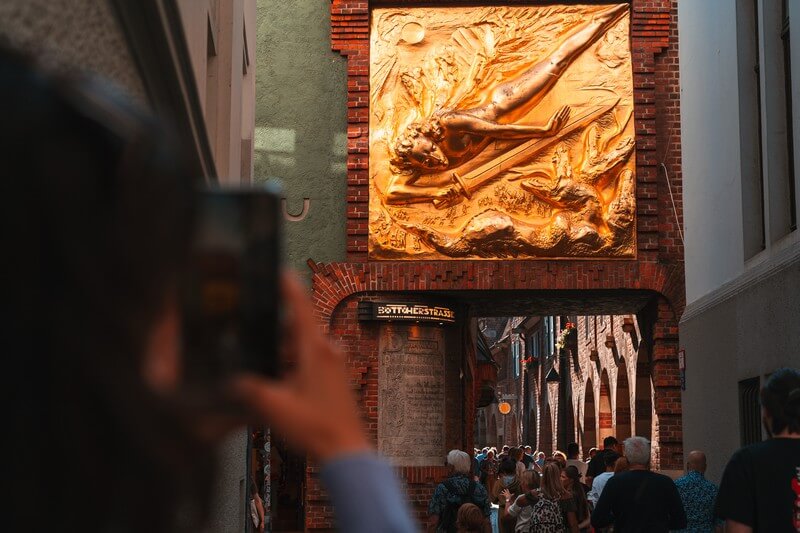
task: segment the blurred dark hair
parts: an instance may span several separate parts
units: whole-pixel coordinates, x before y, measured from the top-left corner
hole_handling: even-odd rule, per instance
[[[570,491],[572,494],[576,503],[577,511],[577,517],[579,522],[585,520],[590,514],[586,493],[580,481],[581,475],[577,467],[570,465],[564,470],[566,475],[571,481],[571,487]]]
[[[573,465],[568,465],[564,470],[568,478],[574,481],[580,481],[581,475],[578,469]]]
[[[787,430],[792,433],[800,433],[800,372],[794,369],[784,368],[773,373],[761,391],[761,404],[771,418],[771,427],[767,429],[775,436]]]
[[[516,474],[516,469],[517,461],[510,457],[505,457],[501,462],[498,469],[498,474]]]
[[[575,457],[578,455],[579,451],[579,447],[578,443],[574,442],[572,442],[567,445],[567,454],[569,458]]]
[[[510,448],[508,453],[509,457],[518,461],[521,460],[521,459],[524,454],[524,450],[520,447],[514,447]]]
[[[192,222],[192,180],[178,146],[163,125],[132,107],[99,82],[83,79],[58,79],[42,73],[27,59],[0,47],[0,101],[4,107],[0,141],[0,163],[4,168],[3,193],[4,261],[6,268],[2,338],[7,366],[2,373],[3,388],[10,396],[10,414],[4,427],[9,461],[3,476],[11,489],[0,524],[41,522],[65,531],[137,531],[162,532],[194,529],[206,520],[215,470],[213,446],[194,436],[192,422],[173,401],[156,394],[142,380],[142,357],[154,323],[161,315],[187,261]],[[42,485],[48,487],[46,500],[40,499]]]
[[[616,461],[621,457],[617,452],[609,451],[604,454],[603,461],[606,468],[610,467],[615,465]]]
[[[608,436],[604,438],[603,443],[604,448],[610,448],[617,445],[618,443],[617,439],[612,436]]]

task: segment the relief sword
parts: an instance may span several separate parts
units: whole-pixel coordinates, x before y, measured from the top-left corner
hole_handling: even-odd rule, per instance
[[[582,126],[587,125],[610,111],[620,102],[619,97],[615,102],[601,106],[594,106],[574,119],[560,130],[557,135],[543,138],[532,139],[510,150],[497,158],[482,165],[467,173],[463,176],[459,176],[456,172],[451,173],[453,180],[461,194],[468,199],[472,199],[472,193],[499,174],[521,163],[545,149],[565,136],[574,132]],[[434,199],[433,203],[436,208],[441,209],[449,206],[452,202],[440,199]]]

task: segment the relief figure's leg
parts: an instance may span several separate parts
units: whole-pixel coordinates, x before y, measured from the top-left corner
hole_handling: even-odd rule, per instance
[[[570,64],[612,26],[629,8],[627,4],[620,4],[599,12],[590,22],[586,23],[568,37],[550,56],[534,65],[521,75],[498,86],[493,93],[493,101],[484,111],[483,118],[496,120],[505,114],[522,106],[529,107],[538,103],[556,82]]]

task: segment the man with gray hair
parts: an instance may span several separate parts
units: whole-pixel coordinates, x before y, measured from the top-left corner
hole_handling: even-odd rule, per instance
[[[630,464],[630,471],[618,473],[608,480],[592,514],[591,522],[593,527],[598,528],[608,527],[613,523],[615,533],[667,533],[671,530],[686,528],[687,521],[683,505],[675,485],[669,477],[649,471],[650,442],[642,437],[632,437],[624,441],[624,453]]]
[[[483,485],[473,480],[470,474],[472,462],[470,456],[461,450],[453,449],[447,455],[445,463],[451,475],[443,482],[437,486],[428,507],[429,522],[428,520],[428,532],[446,532],[455,531],[456,518],[459,507],[465,503],[472,503],[478,506],[486,518],[486,525],[489,526],[490,509],[488,495]]]

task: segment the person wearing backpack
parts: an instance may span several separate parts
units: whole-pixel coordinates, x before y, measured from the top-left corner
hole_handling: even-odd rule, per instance
[[[455,533],[457,529],[458,510],[465,503],[475,504],[482,512],[485,519],[485,526],[487,533],[491,531],[489,521],[490,510],[487,491],[484,487],[470,476],[472,462],[468,454],[460,450],[451,450],[447,456],[446,463],[452,474],[444,481],[437,486],[428,507],[428,513],[429,517],[427,531],[431,533]]]
[[[544,466],[539,490],[528,492],[516,500],[515,505],[520,507],[531,506],[531,516],[527,531],[529,533],[579,533],[576,506],[572,494],[563,487],[561,480],[561,470],[558,463],[552,462]]]

